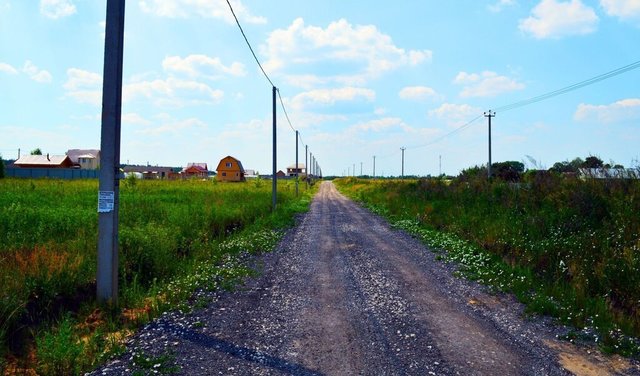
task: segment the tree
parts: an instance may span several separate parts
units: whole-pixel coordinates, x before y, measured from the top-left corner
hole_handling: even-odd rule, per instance
[[[585,159],[585,160],[581,166],[583,168],[602,168],[604,165],[603,161],[599,158],[595,156],[590,156]]]
[[[522,162],[514,161],[506,161],[504,162],[498,162],[492,164],[492,173],[495,177],[505,181],[515,182],[520,181],[521,175],[524,171],[524,165]]]
[[[37,148],[33,150],[29,153],[32,155],[42,155],[42,152],[40,148]]]

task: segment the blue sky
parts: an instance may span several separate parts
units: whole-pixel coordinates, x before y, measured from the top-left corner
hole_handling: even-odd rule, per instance
[[[244,0],[231,2],[260,61],[280,91],[292,123],[328,175],[353,171],[371,173],[374,154],[377,174],[400,175],[401,147],[405,147],[405,174],[437,175],[441,156],[443,173],[456,174],[462,169],[487,162],[487,123],[484,117],[448,137],[443,137],[486,111],[558,89],[640,60],[640,0],[582,0],[338,1]],[[182,166],[190,162],[206,162],[214,166],[223,156],[234,155],[248,168],[269,174],[271,167],[271,87],[255,64],[224,0],[128,0],[126,7],[122,141],[121,162]],[[98,148],[100,144],[100,114],[106,2],[91,0],[0,0],[0,153],[6,158],[15,158],[19,147],[24,153],[38,147],[46,153],[61,154],[71,148]],[[590,86],[545,101],[500,113],[493,120],[493,161],[517,160],[547,168],[557,161],[593,155],[628,166],[637,165],[640,154],[640,68]],[[295,136],[278,105],[278,166],[282,169],[295,161]],[[304,161],[304,148],[300,143],[300,159]]]

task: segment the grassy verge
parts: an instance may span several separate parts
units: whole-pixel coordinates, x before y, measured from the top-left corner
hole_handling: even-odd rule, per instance
[[[285,181],[278,185],[278,209],[271,212],[271,184],[258,180],[240,184],[228,184],[197,181],[148,181],[126,180],[121,187],[120,224],[119,309],[100,308],[95,301],[95,273],[97,236],[96,181],[28,180],[2,179],[0,184],[0,295],[2,302],[0,309],[0,348],[3,371],[19,372],[25,369],[35,369],[41,374],[78,374],[90,369],[111,355],[122,351],[122,342],[129,332],[166,310],[198,306],[196,290],[229,288],[253,273],[245,263],[248,255],[271,250],[280,238],[284,228],[293,224],[296,215],[307,210],[315,189],[301,186],[301,196],[296,197],[293,182]]]
[[[640,275],[640,228],[637,215],[640,196],[640,182],[606,182],[582,181],[551,176],[549,180],[528,182],[518,185],[501,183],[425,180],[397,181],[380,181],[341,179],[336,182],[341,191],[388,218],[393,224],[420,238],[433,249],[445,251],[439,257],[458,262],[462,274],[501,291],[514,293],[527,307],[528,312],[550,315],[575,328],[568,339],[595,342],[605,351],[638,358],[640,354],[640,319],[638,315],[640,286],[636,280]]]

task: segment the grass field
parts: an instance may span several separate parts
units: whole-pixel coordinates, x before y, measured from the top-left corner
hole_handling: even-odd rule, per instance
[[[199,288],[215,289],[231,286],[252,272],[242,263],[245,254],[270,250],[280,237],[283,228],[292,224],[296,214],[307,210],[313,190],[300,183],[300,197],[296,199],[293,181],[280,182],[277,212],[271,213],[271,182],[257,180],[245,183],[218,183],[207,181],[146,181],[129,179],[122,181],[120,194],[119,309],[110,310],[95,303],[95,281],[97,250],[97,181],[0,179],[0,336],[1,368],[35,368],[41,374],[77,374],[91,368],[104,357],[120,350],[121,339],[130,329],[167,309],[179,307]]]
[[[640,262],[640,180],[582,180],[564,177],[558,174],[530,175],[524,182],[516,184],[497,180],[490,183],[484,178],[468,180],[458,178],[448,181],[435,179],[413,180],[386,180],[340,179],[335,182],[341,191],[386,216],[396,225],[421,238],[435,249],[447,250],[442,257],[455,260],[461,264],[463,273],[498,290],[513,292],[533,312],[552,315],[576,328],[569,339],[596,341],[604,350],[636,357],[640,355]]]

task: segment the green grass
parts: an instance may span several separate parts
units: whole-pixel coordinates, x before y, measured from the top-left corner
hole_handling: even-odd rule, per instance
[[[127,180],[122,182],[120,193],[119,262],[119,308],[98,307],[95,298],[95,283],[97,243],[97,181],[0,179],[0,192],[0,355],[16,357],[43,374],[78,374],[94,366],[111,353],[119,353],[123,336],[131,329],[167,310],[194,306],[188,303],[196,290],[230,288],[254,272],[245,263],[247,255],[271,250],[283,233],[282,229],[293,224],[295,215],[307,210],[315,189],[300,185],[301,197],[295,197],[294,182],[281,180],[278,187],[278,208],[271,212],[271,184],[259,181],[235,184],[200,181],[147,181]],[[29,361],[35,352],[36,362]],[[73,351],[81,351],[80,357]]]
[[[460,263],[462,274],[490,286],[497,291],[511,292],[527,305],[528,312],[552,315],[586,333],[606,351],[636,357],[640,354],[640,292],[640,185],[639,181],[585,181],[564,178],[558,175],[532,176],[520,185],[497,181],[489,183],[481,179],[466,181],[457,178],[452,181],[434,180],[377,181],[352,179],[341,179],[336,182],[340,190],[390,219],[395,225],[419,237],[434,249],[447,251],[438,257]]]

